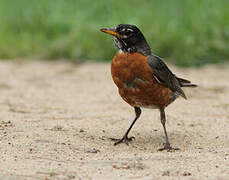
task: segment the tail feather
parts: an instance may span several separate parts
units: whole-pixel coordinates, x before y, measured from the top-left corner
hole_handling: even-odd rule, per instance
[[[193,87],[193,88],[198,86],[195,84],[181,83],[181,87]]]
[[[181,87],[193,87],[193,88],[198,86],[195,84],[191,84],[191,81],[184,79],[176,77],[179,82]]]
[[[182,83],[191,83],[191,81],[177,77],[176,77],[179,82]]]

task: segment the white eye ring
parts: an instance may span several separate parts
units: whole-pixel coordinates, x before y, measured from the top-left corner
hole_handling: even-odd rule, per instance
[[[129,28],[125,30],[132,32],[135,31]]]

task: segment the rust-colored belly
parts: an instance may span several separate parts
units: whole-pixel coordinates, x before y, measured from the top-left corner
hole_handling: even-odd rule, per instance
[[[146,57],[138,53],[131,54],[129,53],[117,53],[115,57],[113,58],[111,66],[111,72],[113,80],[118,87],[120,96],[129,104],[132,106],[142,107],[149,108],[154,108],[165,107],[170,103],[173,98],[173,92],[169,89],[158,83],[154,77],[151,69],[147,62],[148,57]]]

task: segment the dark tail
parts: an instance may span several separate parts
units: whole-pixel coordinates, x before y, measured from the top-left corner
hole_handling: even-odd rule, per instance
[[[191,81],[184,79],[176,77],[179,82],[181,87],[193,87],[193,88],[198,86],[195,84],[191,84]]]

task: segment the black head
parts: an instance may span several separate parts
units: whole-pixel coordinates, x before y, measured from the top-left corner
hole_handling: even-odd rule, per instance
[[[113,29],[103,28],[102,27],[101,31],[109,34],[113,36],[114,36],[114,42],[117,48],[124,52],[134,53],[136,52],[140,53],[144,55],[150,55],[151,53],[150,47],[149,46],[140,30],[135,26],[134,25],[124,24],[119,24],[118,26]]]

